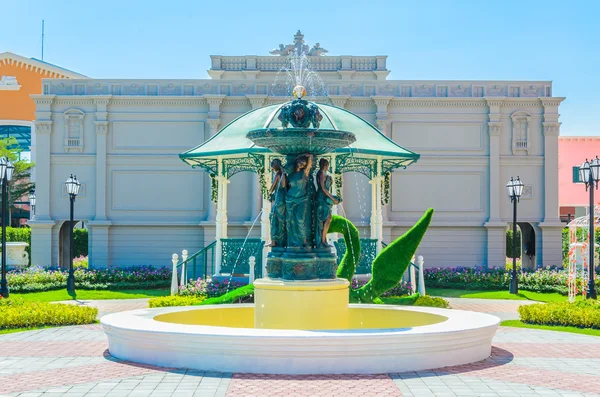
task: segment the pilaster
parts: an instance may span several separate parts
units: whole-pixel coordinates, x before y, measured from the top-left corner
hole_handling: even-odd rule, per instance
[[[560,126],[558,108],[564,98],[539,98],[544,107],[544,120],[542,124],[544,137],[544,225],[560,225],[559,213],[558,188],[558,137],[560,134]]]
[[[206,139],[207,140],[216,134],[218,130],[221,123],[220,118],[215,118],[211,119],[206,120],[208,128]],[[210,199],[211,195],[207,195],[208,198],[207,203],[207,221],[215,221],[216,217],[216,208],[215,204]],[[208,187],[207,191],[211,191],[211,184],[209,179]]]
[[[28,224],[31,230],[31,263],[38,266],[52,266],[52,249],[53,227],[57,224],[53,221],[43,221],[37,220],[37,215],[35,221],[30,220]]]
[[[377,126],[385,135],[389,137],[390,133],[388,117],[388,106],[392,98],[391,96],[371,96],[371,98],[374,102],[377,107],[376,116],[376,122]]]
[[[41,121],[35,120],[36,142],[36,195],[37,199],[36,206],[36,219],[39,221],[47,221],[51,220],[50,214],[51,192],[51,175],[50,171],[51,157],[50,149],[51,147],[51,136],[53,128],[53,122],[49,120]]]
[[[492,224],[496,223],[500,221],[500,190],[502,183],[500,180],[500,135],[503,128],[503,124],[501,120],[501,107],[504,102],[503,98],[486,98],[485,99],[489,109],[488,136],[489,134],[489,215],[488,222]]]

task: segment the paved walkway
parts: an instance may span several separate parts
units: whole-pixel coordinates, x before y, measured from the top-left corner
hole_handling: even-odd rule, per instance
[[[509,397],[546,396],[579,397],[600,395],[600,365],[600,338],[556,332],[501,328],[495,337],[492,357],[484,361],[472,364],[420,372],[367,375],[293,376],[212,373],[198,371],[161,368],[121,361],[110,356],[106,338],[99,324],[38,330],[0,336],[0,395],[28,397],[42,396],[89,397],[143,397],[164,397],[173,395],[179,397],[290,396],[393,396],[416,397],[451,396],[504,396]]]
[[[600,396],[600,338],[573,334],[501,327],[494,339],[492,357],[478,363],[419,372],[364,375],[289,376],[218,373],[156,367],[122,361],[109,356],[107,340],[100,325],[91,325],[56,328],[0,335],[0,396],[128,397],[164,397],[168,396],[197,397],[336,396],[344,397],[393,396],[416,397],[500,396],[505,397],[561,396],[566,397]],[[514,317],[518,306],[528,301],[496,301],[476,299],[450,299],[453,308],[498,313],[506,317]],[[98,307],[101,315],[113,312],[147,307],[147,299],[106,301],[78,301],[69,303]]]

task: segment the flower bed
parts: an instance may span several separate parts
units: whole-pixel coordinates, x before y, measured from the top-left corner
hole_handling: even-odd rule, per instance
[[[98,312],[96,308],[63,304],[53,304],[45,302],[26,302],[21,299],[6,299],[0,298],[0,329],[28,328],[46,326],[58,326],[88,324],[95,323]]]
[[[171,272],[170,268],[136,267],[129,268],[116,268],[89,270],[85,268],[75,269],[76,288],[92,290],[119,289],[135,289],[168,288],[171,282]],[[25,292],[40,292],[65,288],[68,272],[64,270],[54,270],[33,266],[25,271],[11,271],[7,275],[9,290],[14,293]]]
[[[559,302],[544,304],[537,304],[520,306],[518,310],[522,322],[530,324],[550,325],[561,326],[572,326],[582,328],[591,328],[600,329],[600,302],[593,300],[587,300],[585,301],[578,301],[573,303],[565,302]]]
[[[498,268],[490,268],[488,269],[480,267],[471,268],[461,267],[454,268],[430,268],[424,270],[425,281],[426,287],[441,288],[465,289],[467,290],[499,290],[508,288],[510,281],[510,271]],[[520,289],[537,292],[556,292],[566,295],[568,292],[568,271],[561,269],[541,269],[534,271],[528,271],[518,272],[519,284]],[[584,280],[577,279],[579,291],[584,285]]]
[[[210,280],[205,280],[200,278],[195,281],[191,281],[183,287],[180,287],[178,295],[185,296],[201,296],[209,298],[218,297],[243,286],[247,284],[234,281],[229,282],[229,280],[220,281]]]

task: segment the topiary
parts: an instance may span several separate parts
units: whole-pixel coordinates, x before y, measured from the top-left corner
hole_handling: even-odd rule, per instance
[[[380,252],[374,260],[372,266],[372,277],[370,281],[359,289],[350,291],[350,302],[371,302],[383,293],[397,285],[407,268],[430,224],[434,211],[431,207],[425,213],[421,219],[409,230],[390,244]]]
[[[360,240],[358,228],[347,219],[334,214],[327,233],[339,233],[343,234],[346,247],[345,253],[341,260],[337,270],[337,277],[345,279],[351,282],[360,257]]]

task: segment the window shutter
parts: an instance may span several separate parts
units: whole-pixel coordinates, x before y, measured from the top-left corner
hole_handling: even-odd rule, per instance
[[[575,166],[572,168],[573,176],[573,183],[581,183],[581,181],[579,175],[579,166]]]

